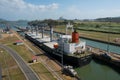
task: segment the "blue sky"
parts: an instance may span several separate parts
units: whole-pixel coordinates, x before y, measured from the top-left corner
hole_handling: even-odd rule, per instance
[[[50,19],[57,19],[62,16],[63,17],[69,19],[92,19],[102,17],[115,17],[120,16],[120,0],[0,0],[0,18],[6,19],[9,20],[17,20],[21,19],[30,20],[40,19],[40,20],[52,18]]]

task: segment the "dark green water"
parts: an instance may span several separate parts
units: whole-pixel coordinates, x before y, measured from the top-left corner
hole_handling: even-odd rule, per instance
[[[78,73],[79,77],[83,80],[120,80],[120,73],[112,68],[104,64],[102,64],[98,63],[93,60],[92,60],[90,64],[87,65],[80,68],[75,69]]]
[[[108,65],[101,61],[97,61],[97,62],[93,60],[92,60],[90,64],[87,65],[80,68],[77,68],[76,70],[78,73],[79,77],[83,80],[120,80],[120,68],[110,67],[110,65]],[[108,45],[107,43],[103,43],[95,41],[84,39],[80,39],[86,41],[87,45],[88,45],[98,48],[105,50],[107,49],[107,45]],[[118,46],[113,45],[109,45],[109,50],[110,52],[114,52],[115,53],[120,54],[120,47]]]

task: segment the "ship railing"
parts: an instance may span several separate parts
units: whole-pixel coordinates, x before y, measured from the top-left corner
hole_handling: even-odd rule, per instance
[[[53,54],[57,55],[61,57],[63,56],[60,54],[58,54],[58,50],[56,48],[53,52]]]
[[[74,54],[67,54],[70,56],[82,57],[85,57],[91,55],[91,53],[86,52],[82,54],[82,53],[77,54],[73,53]]]

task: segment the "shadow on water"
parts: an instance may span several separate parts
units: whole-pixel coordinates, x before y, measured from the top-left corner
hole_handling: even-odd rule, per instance
[[[119,74],[120,74],[120,70],[119,67],[116,66],[111,63],[109,63],[105,61],[102,60],[102,61],[99,59],[94,58],[92,59],[96,62],[95,63],[107,66],[114,70],[115,71]]]

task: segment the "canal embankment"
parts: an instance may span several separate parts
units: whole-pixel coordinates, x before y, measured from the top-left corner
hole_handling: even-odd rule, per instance
[[[86,39],[99,42],[106,43],[112,45],[119,46],[120,48],[120,44],[111,42],[106,41],[102,40],[95,39],[82,36],[78,37],[81,38]]]
[[[90,40],[100,42],[109,44],[113,45],[118,46],[120,47],[120,44],[119,43],[111,42],[103,40],[96,39],[92,38],[90,38],[83,36],[79,36],[79,38],[87,39]],[[55,33],[64,34],[66,33],[55,31],[53,32]],[[49,31],[48,29],[47,31]]]
[[[120,54],[112,53],[113,52],[108,52],[104,50],[101,50],[101,49],[89,46],[87,46],[87,47],[93,55],[93,59],[99,59],[99,60],[107,63],[113,65],[117,67],[120,67]]]

